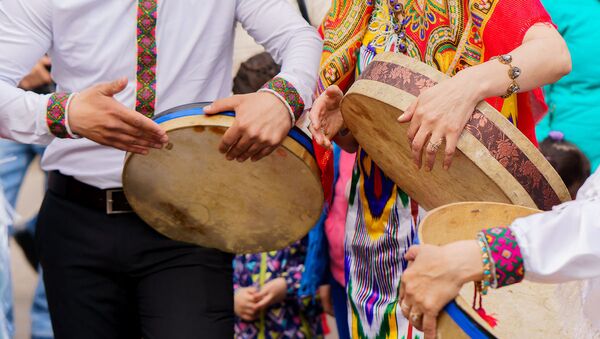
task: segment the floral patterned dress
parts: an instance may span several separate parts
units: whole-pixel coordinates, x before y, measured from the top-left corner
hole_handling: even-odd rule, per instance
[[[282,303],[270,306],[255,322],[248,322],[236,317],[235,326],[235,338],[242,338],[319,338],[323,337],[323,333],[321,320],[322,310],[320,303],[314,296],[303,296],[299,293],[308,247],[308,236],[282,250],[257,254],[239,255],[234,260],[234,290],[236,291],[240,288],[253,286],[259,289],[268,281],[281,277],[286,280],[288,288],[287,297]]]

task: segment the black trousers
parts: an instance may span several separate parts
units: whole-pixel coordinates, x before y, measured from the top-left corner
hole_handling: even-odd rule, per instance
[[[134,214],[108,215],[67,200],[51,192],[47,192],[39,215],[36,238],[42,266],[53,327],[57,339],[129,338],[134,339],[175,338],[232,338],[234,325],[233,309],[232,256],[216,250],[203,248],[171,240],[157,233]]]

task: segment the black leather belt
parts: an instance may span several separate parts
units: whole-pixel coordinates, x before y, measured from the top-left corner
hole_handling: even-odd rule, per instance
[[[64,175],[57,171],[51,171],[48,177],[48,189],[55,194],[65,199],[81,205],[90,208],[105,212],[107,214],[113,214],[132,213],[133,211],[126,198],[122,188],[108,189],[100,189],[79,181],[72,177]]]

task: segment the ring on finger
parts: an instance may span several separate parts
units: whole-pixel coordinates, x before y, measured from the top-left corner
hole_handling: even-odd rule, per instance
[[[402,311],[405,313],[408,313],[410,311],[410,307],[403,301],[400,306]]]
[[[224,144],[226,148],[227,149],[225,153],[229,153],[233,147],[234,145],[235,144],[227,145],[229,144]]]
[[[443,141],[443,138],[440,139],[434,142],[430,141],[429,142],[427,148],[432,151],[435,152],[437,152],[439,149]]]
[[[413,324],[417,324],[419,323],[421,318],[423,315],[424,314],[414,312],[410,314],[410,320]]]

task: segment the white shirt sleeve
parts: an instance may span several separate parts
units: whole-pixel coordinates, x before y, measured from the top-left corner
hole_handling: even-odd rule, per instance
[[[551,283],[560,283],[572,280],[588,279],[600,276],[600,172],[597,171],[580,190],[576,200],[557,206],[551,211],[516,220],[510,227],[515,235],[522,253],[525,267],[525,278],[532,281]]]
[[[47,144],[54,138],[50,133],[46,123],[46,108],[49,96],[24,91],[16,87],[20,80],[27,75],[40,58],[49,50],[52,41],[51,28],[51,1],[45,0],[0,0],[0,136],[24,143],[34,143]]]
[[[288,2],[283,0],[237,0],[236,18],[250,35],[271,54],[276,62],[281,65],[281,72],[278,76],[288,81],[296,88],[303,100],[306,108],[311,107],[316,86],[322,47],[322,41],[314,27],[310,26]]]

